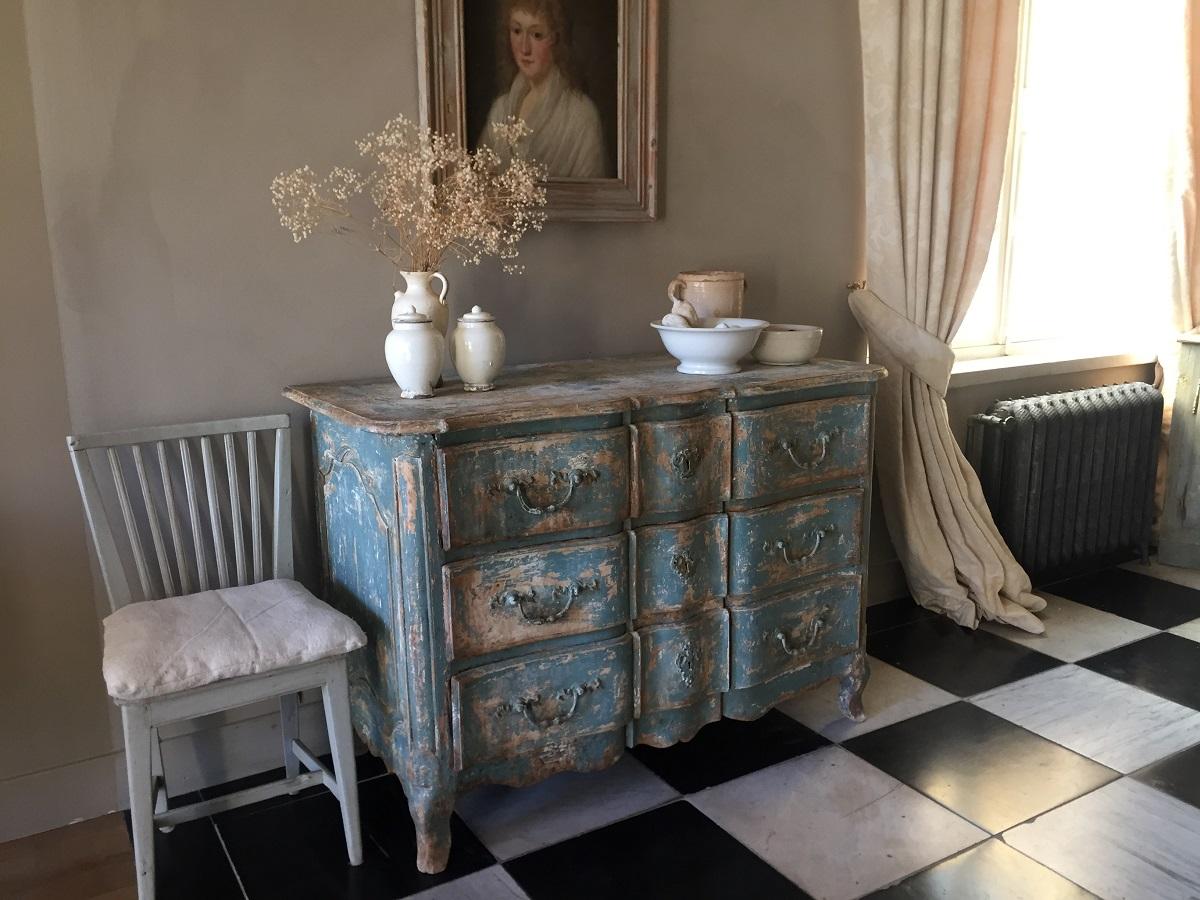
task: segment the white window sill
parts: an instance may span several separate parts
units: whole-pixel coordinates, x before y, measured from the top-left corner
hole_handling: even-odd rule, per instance
[[[979,385],[993,384],[1030,378],[1062,375],[1117,367],[1152,364],[1158,360],[1154,351],[1145,350],[1118,352],[1094,352],[1082,351],[1078,348],[1066,347],[1034,353],[1015,353],[970,359],[959,358],[954,365],[950,381],[950,389]]]

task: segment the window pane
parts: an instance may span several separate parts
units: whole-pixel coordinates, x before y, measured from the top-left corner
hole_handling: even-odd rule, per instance
[[[1018,136],[1014,161],[1015,197],[1007,330],[1009,342],[1083,336],[1136,340],[1168,322],[1172,290],[1171,223],[1176,209],[1169,178],[1184,120],[1186,81],[1183,50],[1184,0],[1164,0],[1134,5],[1113,0],[1031,0],[1027,81],[1018,105]]]

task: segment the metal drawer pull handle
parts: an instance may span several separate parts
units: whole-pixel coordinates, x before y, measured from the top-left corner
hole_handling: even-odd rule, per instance
[[[690,554],[686,550],[671,554],[670,563],[671,568],[680,579],[687,580],[694,570],[694,562]]]
[[[830,524],[815,529],[811,532],[810,539],[812,543],[811,549],[794,559],[790,557],[789,552],[791,544],[789,539],[780,539],[773,542],[764,542],[763,547],[764,552],[768,552],[773,549],[780,551],[785,563],[790,566],[799,566],[805,564],[817,556],[826,537],[839,531],[836,524]]]
[[[532,479],[523,479],[512,477],[504,479],[499,486],[501,491],[515,495],[525,511],[532,515],[542,515],[554,513],[566,507],[572,498],[576,487],[587,482],[595,481],[600,477],[596,468],[575,468],[568,471],[552,471],[548,479],[549,485],[553,487],[564,483],[568,486],[565,494],[559,499],[545,506],[532,505],[525,491],[533,484]]]
[[[570,609],[576,597],[585,591],[599,589],[600,583],[598,579],[594,578],[589,581],[576,581],[566,586],[555,586],[551,592],[551,598],[561,601],[565,598],[565,602],[557,610],[547,613],[537,606],[538,600],[537,590],[532,588],[525,592],[514,590],[510,590],[493,597],[490,603],[491,609],[517,608],[527,623],[535,625],[542,625],[554,623],[564,617]]]
[[[695,476],[698,465],[703,455],[702,448],[687,446],[675,452],[670,459],[672,467],[678,476],[683,479],[690,479]]]
[[[801,634],[800,644],[793,645],[788,634],[781,630],[776,630],[773,637],[779,642],[785,652],[791,657],[811,650],[818,642],[827,628],[826,616],[829,611],[825,611],[806,625]]]
[[[590,681],[569,686],[557,692],[554,696],[555,701],[560,704],[570,701],[569,707],[557,715],[542,719],[537,718],[533,710],[542,702],[541,696],[536,694],[503,704],[496,709],[496,717],[521,712],[530,723],[541,730],[563,724],[572,718],[578,710],[579,698],[585,694],[599,690],[603,686],[599,678]]]
[[[817,437],[810,443],[810,458],[806,460],[797,459],[796,452],[797,442],[785,439],[778,442],[777,448],[787,453],[793,464],[798,468],[804,470],[814,469],[826,460],[831,441],[840,435],[842,430],[837,426],[828,431],[819,433]]]

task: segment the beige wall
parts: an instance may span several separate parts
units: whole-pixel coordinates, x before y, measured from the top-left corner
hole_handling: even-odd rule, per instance
[[[0,333],[0,383],[5,384],[0,449],[5,468],[0,480],[0,608],[5,620],[0,632],[0,830],[26,806],[10,790],[15,780],[109,753],[114,745],[106,699],[98,674],[100,637],[81,511],[63,440],[69,429],[67,391],[47,236],[20,2],[0,1],[0,196],[3,200],[4,225],[0,242],[0,308],[4,321]]]
[[[306,162],[318,168],[352,160],[352,140],[398,112],[416,116],[413,0],[168,2],[164,0],[25,0],[23,33],[19,0],[0,0],[5,215],[14,221],[0,247],[7,318],[0,372],[7,376],[5,457],[19,477],[0,481],[0,588],[10,623],[1,633],[0,839],[110,809],[120,788],[119,742],[100,688],[97,620],[79,510],[62,443],[64,433],[285,409],[278,392],[289,383],[385,374],[382,356],[392,278],[386,263],[328,237],[296,247],[278,224],[267,193],[273,175]],[[863,341],[845,305],[844,283],[856,277],[861,250],[861,99],[855,4],[841,0],[761,0],[740,6],[732,28],[727,0],[663,0],[661,161],[662,219],[639,225],[551,225],[524,247],[525,276],[504,276],[494,264],[470,270],[447,266],[455,311],[480,302],[499,315],[515,362],[655,349],[649,319],[663,310],[666,280],[681,268],[737,267],[749,273],[748,308],[767,319],[823,324],[826,356],[860,357]],[[265,765],[254,753],[269,717],[221,721],[197,742],[181,736],[168,756],[192,781]]]

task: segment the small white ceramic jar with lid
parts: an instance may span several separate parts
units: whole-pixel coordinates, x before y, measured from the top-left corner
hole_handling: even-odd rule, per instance
[[[401,389],[401,397],[407,399],[425,398],[433,396],[433,388],[441,373],[444,354],[444,338],[436,329],[430,317],[418,312],[411,305],[394,313],[391,320],[392,328],[385,341],[385,357],[393,378]]]
[[[475,305],[470,311],[459,318],[450,343],[451,358],[466,391],[488,391],[494,387],[494,381],[504,362],[506,347],[505,336],[497,324],[493,315]]]

